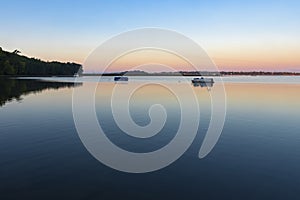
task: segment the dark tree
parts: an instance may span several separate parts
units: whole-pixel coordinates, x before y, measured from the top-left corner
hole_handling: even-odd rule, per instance
[[[13,51],[14,54],[17,54],[22,53],[20,51],[16,49],[16,50]]]
[[[29,58],[25,56],[19,55],[20,51],[16,50],[12,53],[4,51],[0,47],[0,75],[19,76],[73,76],[78,73],[78,74],[82,74],[82,67],[80,64],[72,63],[63,63],[54,61],[52,62],[46,62],[39,59],[33,58]]]

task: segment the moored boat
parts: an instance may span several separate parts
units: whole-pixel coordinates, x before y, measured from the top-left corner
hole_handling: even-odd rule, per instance
[[[127,77],[117,76],[119,77],[114,77],[114,81],[128,81],[128,77]]]
[[[192,83],[214,83],[214,82],[213,78],[206,78],[200,77],[202,78],[194,78],[192,81]]]

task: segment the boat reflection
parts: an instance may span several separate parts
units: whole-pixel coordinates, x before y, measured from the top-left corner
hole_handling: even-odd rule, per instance
[[[209,90],[211,90],[212,86],[213,88],[214,82],[195,82],[191,84],[195,87],[199,87],[204,88],[204,87],[208,89]]]

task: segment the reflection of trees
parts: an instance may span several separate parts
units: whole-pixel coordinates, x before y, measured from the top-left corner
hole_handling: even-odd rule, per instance
[[[64,88],[68,87],[69,88],[82,85],[82,83],[78,83],[56,82],[47,82],[35,80],[31,80],[15,79],[0,78],[0,107],[9,102],[13,100],[21,101],[19,100],[21,100],[23,95],[27,95],[33,93],[38,93],[46,89],[55,89]]]

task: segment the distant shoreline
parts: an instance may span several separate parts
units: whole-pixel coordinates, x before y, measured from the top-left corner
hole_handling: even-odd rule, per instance
[[[300,73],[296,72],[265,72],[261,71],[245,72],[223,72],[225,71],[219,72],[168,72],[150,73],[141,71],[135,72],[133,72],[129,71],[129,72],[109,73],[103,73],[105,74],[97,73],[84,73],[81,75],[86,76],[213,76],[217,77],[234,76],[300,76]]]
[[[300,76],[300,74],[271,74],[273,75],[267,74],[260,74],[256,75],[248,74],[239,74],[213,75],[181,75],[171,74],[173,75],[167,74],[149,74],[145,75],[121,74],[83,74],[78,77],[89,76],[89,77],[98,76],[104,76],[109,77],[122,76],[126,76],[131,77],[129,76],[135,77],[135,76],[154,77],[159,77],[163,76],[172,77],[180,77],[178,76],[189,77],[201,76],[206,77],[225,77],[244,76],[254,76],[252,77],[259,76]],[[0,75],[0,78],[9,78],[28,77],[38,77],[53,78],[57,77],[58,78],[62,78],[67,77],[69,78],[76,77],[78,76],[59,75],[54,75],[56,76],[50,75],[33,75],[35,76],[29,75]]]

